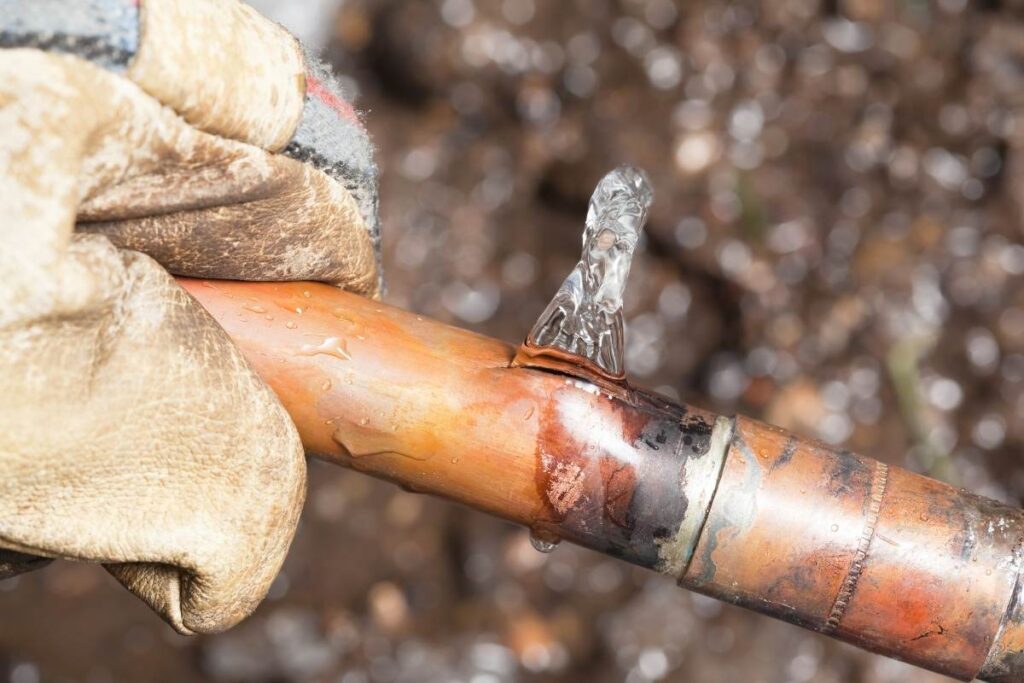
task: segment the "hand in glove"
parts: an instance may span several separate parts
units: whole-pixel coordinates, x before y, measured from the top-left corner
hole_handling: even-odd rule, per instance
[[[182,633],[221,631],[248,615],[264,596],[290,545],[305,493],[305,463],[296,429],[272,392],[255,376],[222,330],[167,274],[259,280],[320,279],[369,296],[378,293],[375,169],[370,144],[355,114],[287,33],[236,0],[0,0],[0,151],[0,578],[60,557],[99,562]],[[275,316],[254,306],[238,314]]]

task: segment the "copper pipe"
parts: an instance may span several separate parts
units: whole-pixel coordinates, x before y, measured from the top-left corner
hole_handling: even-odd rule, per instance
[[[567,540],[676,577],[680,585],[962,680],[1024,681],[1024,611],[1020,582],[1024,519],[1022,511],[898,468],[818,443],[749,419],[721,417],[632,388],[610,388],[548,370],[510,366],[517,351],[509,345],[319,284],[181,281],[235,340],[254,368],[276,392],[295,421],[307,450],[323,459],[528,526],[540,538]]]

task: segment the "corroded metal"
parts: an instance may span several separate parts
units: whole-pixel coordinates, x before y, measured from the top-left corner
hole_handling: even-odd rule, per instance
[[[1024,583],[1019,572],[1017,581],[1008,609],[978,678],[993,683],[1017,683],[1024,678],[1024,594]],[[1021,563],[1021,551],[1018,547],[1017,562]]]
[[[734,427],[734,419],[719,415],[714,420],[706,452],[701,458],[688,463],[685,478],[682,483],[682,495],[687,502],[684,514],[671,540],[662,544],[659,551],[660,561],[657,570],[675,577],[682,576],[690,564],[708,514],[724,464]]]
[[[542,364],[566,364],[571,368],[582,368],[583,372],[570,372],[593,379],[621,380],[625,377],[624,354],[624,324],[622,314],[622,298],[634,251],[654,195],[645,174],[638,169],[622,165],[609,173],[598,184],[590,201],[585,225],[581,259],[565,280],[530,332],[517,359],[521,365]]]
[[[739,417],[719,484],[691,565],[678,579],[683,586],[843,639],[856,645],[968,681],[982,672],[1018,582],[1020,542],[1024,537],[1024,518],[1020,511],[895,467],[799,438],[753,420]],[[1020,662],[1011,665],[1008,680],[1021,681]]]
[[[563,374],[508,367],[515,350],[504,344],[323,286],[185,281],[187,287],[222,324],[259,374],[273,387],[298,425],[308,451],[360,471],[398,482],[408,489],[445,496],[527,526],[543,541],[567,540],[658,571],[681,566],[677,558],[695,546],[725,452],[722,441],[713,439],[717,417],[699,409],[680,406],[654,394],[620,385],[607,387]],[[238,316],[257,303],[269,316]]]
[[[557,389],[540,415],[535,468],[538,495],[543,505],[531,528],[545,536],[563,538],[644,567],[665,571],[669,546],[694,547],[708,500],[708,481],[715,481],[722,454],[711,452],[714,416],[696,409],[680,407],[646,392],[634,391],[628,401],[602,391],[598,386],[576,380],[565,380],[564,388]],[[689,521],[689,537],[679,539],[679,530]]]
[[[184,281],[187,287],[228,331],[253,367],[280,396],[310,453],[415,490],[443,496],[532,528],[548,540],[565,539],[674,576],[683,586],[965,681],[975,676],[1002,683],[1024,681],[1024,609],[1021,580],[1024,515],[1019,510],[895,467],[827,446],[748,419],[718,417],[618,383],[601,384],[529,367],[509,367],[516,351],[504,343],[450,327],[322,285]],[[269,310],[266,316],[238,315],[256,305]]]

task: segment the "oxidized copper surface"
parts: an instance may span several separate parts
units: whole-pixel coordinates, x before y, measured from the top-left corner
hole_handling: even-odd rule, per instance
[[[530,527],[547,540],[565,538],[637,564],[673,573],[682,585],[951,676],[1004,682],[1024,680],[1024,615],[1018,586],[1024,522],[1020,511],[942,483],[743,418],[733,422],[629,388],[617,390],[545,370],[509,366],[515,353],[508,345],[320,285],[182,282],[229,332],[293,417],[309,452],[418,491],[440,495]],[[282,319],[242,318],[238,312],[255,301]]]

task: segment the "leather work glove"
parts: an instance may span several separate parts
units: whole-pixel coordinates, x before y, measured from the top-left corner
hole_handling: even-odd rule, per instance
[[[219,326],[168,274],[258,280],[319,279],[371,297],[378,294],[376,176],[371,146],[356,114],[289,34],[235,0],[0,0],[0,394],[0,578],[61,558],[99,562],[181,633],[216,632],[246,617],[262,599],[282,563],[293,535],[305,494],[305,461],[296,429],[273,393],[254,374]]]

